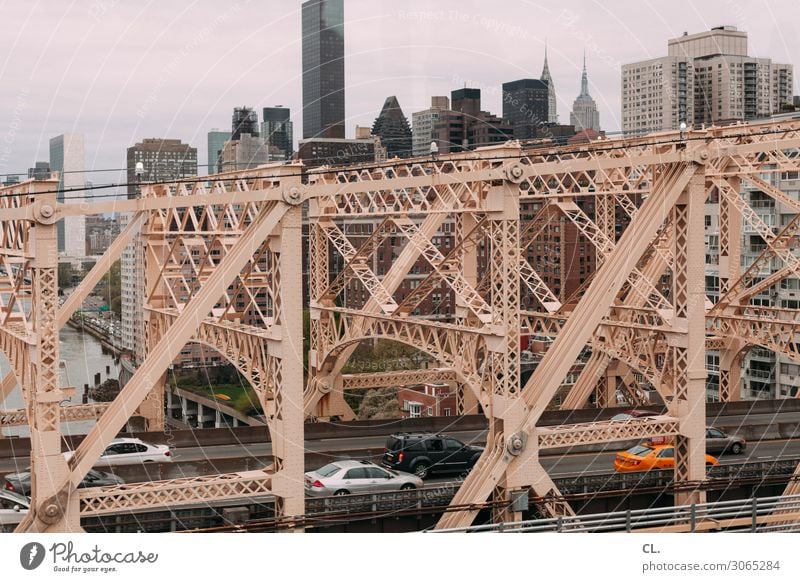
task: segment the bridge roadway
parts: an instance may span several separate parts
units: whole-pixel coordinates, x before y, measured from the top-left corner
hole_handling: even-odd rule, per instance
[[[129,482],[145,481],[149,479],[162,479],[252,469],[268,462],[271,454],[271,443],[183,447],[174,449],[174,463],[146,467],[132,466],[117,467],[113,469]],[[379,460],[386,436],[366,436],[312,440],[307,442],[306,469],[311,470],[331,460],[349,458]],[[614,456],[621,446],[613,444],[607,445],[607,451],[579,452],[542,455],[544,467],[554,476],[585,475],[599,475],[612,473]],[[738,455],[722,455],[719,459],[722,464],[734,464],[784,458],[800,457],[800,433],[796,439],[780,439],[749,442],[745,451]],[[29,460],[25,457],[16,459],[9,458],[0,460],[0,475],[25,469]],[[465,442],[478,445],[484,444],[485,431],[457,431],[448,433]]]

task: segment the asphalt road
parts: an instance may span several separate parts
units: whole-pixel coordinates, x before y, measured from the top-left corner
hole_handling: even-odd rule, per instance
[[[613,443],[608,445],[607,452],[595,452],[552,455],[542,455],[543,465],[551,475],[603,474],[613,471],[613,459],[619,448]],[[239,444],[178,448],[173,451],[174,463],[211,462],[224,460],[265,458],[271,454],[271,443]],[[379,455],[384,446],[386,436],[369,436],[326,439],[308,441],[305,446],[307,451],[313,453],[336,453],[336,458],[360,458],[379,460],[364,454],[369,450]],[[783,457],[800,457],[800,434],[798,439],[765,441],[748,444],[747,449],[740,455],[725,455],[720,458],[721,463],[738,463],[760,461]],[[725,426],[735,426],[739,423],[760,424],[776,420],[773,415],[752,415],[748,417],[725,417]],[[468,444],[484,445],[486,431],[464,431],[448,433]],[[29,463],[27,458],[14,459],[0,459],[0,475],[25,469]],[[792,422],[794,416],[800,417],[800,413],[782,413],[779,422]]]

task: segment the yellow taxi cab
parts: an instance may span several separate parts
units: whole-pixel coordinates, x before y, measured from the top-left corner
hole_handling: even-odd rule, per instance
[[[614,467],[617,472],[632,472],[654,470],[665,470],[674,468],[674,444],[658,438],[643,442],[623,452],[617,454],[614,463]],[[718,464],[718,460],[713,456],[705,454],[706,466],[713,466]]]

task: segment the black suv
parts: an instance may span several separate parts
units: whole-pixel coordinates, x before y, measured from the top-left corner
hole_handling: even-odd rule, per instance
[[[385,451],[382,460],[382,465],[391,469],[413,473],[423,479],[434,473],[453,473],[469,471],[478,460],[484,449],[480,447],[466,445],[460,441],[447,435],[426,433],[396,433],[387,438]]]

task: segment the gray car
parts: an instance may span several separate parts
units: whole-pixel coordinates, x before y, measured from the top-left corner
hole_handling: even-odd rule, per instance
[[[305,476],[305,490],[307,495],[314,496],[326,496],[356,494],[415,489],[423,487],[423,481],[414,475],[390,470],[366,461],[345,460],[331,463],[315,471],[307,472]]]
[[[727,452],[734,454],[739,454],[745,449],[746,445],[745,439],[737,435],[730,435],[715,427],[706,427],[706,449],[707,453],[721,454]]]

